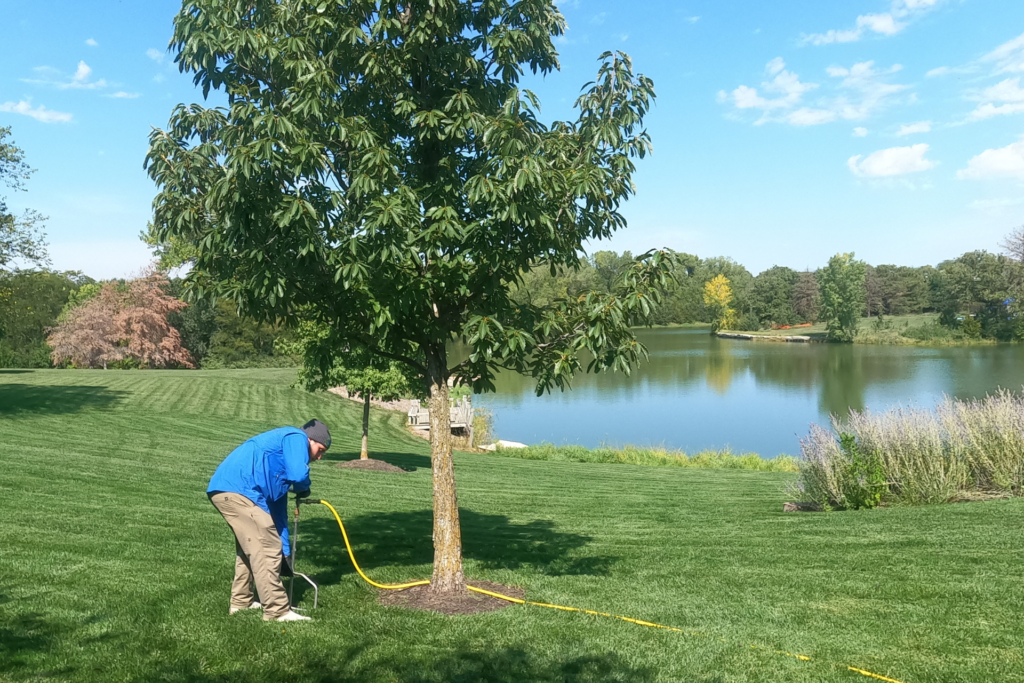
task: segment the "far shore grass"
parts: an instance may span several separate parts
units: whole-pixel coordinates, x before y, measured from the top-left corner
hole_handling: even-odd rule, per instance
[[[754,453],[737,454],[727,450],[707,450],[692,454],[681,451],[659,448],[645,448],[628,445],[618,448],[604,446],[592,449],[583,446],[570,444],[558,446],[547,442],[522,448],[498,448],[495,452],[499,455],[529,460],[586,463],[621,464],[661,467],[679,467],[709,469],[731,469],[770,472],[799,472],[798,458],[787,455],[780,455],[769,460]]]
[[[896,345],[913,346],[917,345],[932,346],[965,346],[998,344],[996,340],[969,338],[957,332],[940,326],[937,313],[923,313],[900,316],[883,316],[880,321],[876,316],[860,319],[857,334],[854,339],[854,344]],[[720,330],[724,332],[757,335],[766,337],[805,336],[814,341],[825,341],[826,329],[825,323],[819,322],[809,326],[794,326],[787,329],[752,330]]]

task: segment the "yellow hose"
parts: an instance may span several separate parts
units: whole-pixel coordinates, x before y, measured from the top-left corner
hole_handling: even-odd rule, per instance
[[[467,585],[466,588],[471,591],[514,603],[617,619],[634,624],[697,636],[704,635],[673,627],[614,614],[567,606],[529,601]],[[316,501],[310,500],[310,503],[317,502],[327,507],[331,512],[339,525],[351,562],[361,578],[371,585],[380,589],[396,590],[431,584],[428,579],[398,584],[383,584],[375,582],[364,573],[356,560],[343,522],[335,508],[325,500],[321,499]],[[902,683],[904,682],[847,665],[847,669],[858,674],[890,683]],[[809,656],[750,645],[751,649],[764,650],[803,661],[812,661]]]
[[[356,560],[344,525],[337,511],[331,504],[324,500],[319,500],[319,503],[325,506],[331,511],[339,526],[351,561],[358,574],[368,583],[375,587],[382,589],[401,589],[424,585],[429,585],[429,580],[422,580],[413,582],[398,584],[381,584],[374,581],[367,576],[360,568]]]

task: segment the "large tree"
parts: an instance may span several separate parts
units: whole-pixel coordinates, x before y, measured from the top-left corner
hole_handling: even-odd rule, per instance
[[[793,287],[792,297],[792,306],[795,314],[800,321],[813,323],[818,320],[820,301],[820,294],[815,273],[808,270],[797,273],[797,278]]]
[[[654,95],[651,80],[635,73],[626,54],[604,53],[597,76],[576,101],[576,119],[544,126],[538,119],[536,96],[517,87],[524,70],[545,74],[559,67],[553,41],[566,27],[552,0],[341,0],[337,2],[190,0],[177,15],[172,46],[177,63],[205,91],[222,90],[228,107],[177,106],[167,129],[152,132],[146,165],[157,186],[153,234],[159,243],[183,242],[195,251],[188,279],[197,297],[211,292],[234,301],[242,312],[255,317],[321,325],[332,334],[326,353],[339,354],[355,346],[413,367],[428,389],[434,498],[434,591],[463,590],[461,539],[450,437],[448,380],[471,384],[476,391],[492,389],[496,370],[506,368],[534,376],[539,391],[566,386],[588,357],[590,370],[628,369],[646,353],[629,328],[649,315],[673,266],[670,252],[652,252],[624,270],[610,293],[587,292],[542,306],[516,302],[509,294],[524,272],[541,263],[551,269],[580,267],[584,242],[605,238],[626,225],[619,206],[633,191],[634,160],[651,149],[642,121]],[[450,361],[445,344],[460,337],[471,347],[468,359]]]
[[[131,367],[151,368],[173,366],[193,368],[191,356],[182,345],[179,332],[168,323],[168,315],[185,308],[184,302],[166,293],[169,283],[162,273],[152,271],[124,284],[113,281],[105,282],[96,294],[78,306],[65,311],[46,339],[51,348],[54,365],[70,363],[78,367],[100,366],[105,370],[110,363],[126,363]]]
[[[866,264],[862,261],[855,260],[853,252],[834,255],[825,267],[818,272],[821,311],[820,319],[826,321],[826,339],[835,342],[852,342],[857,332],[858,321],[865,309],[865,278]]]
[[[982,251],[973,251],[937,265],[938,277],[933,278],[933,292],[943,325],[956,326],[959,313],[973,317],[981,326],[981,332],[984,336],[1008,339],[1012,336],[1012,315],[1018,308],[1017,300],[1024,266],[1011,258]]]
[[[726,276],[719,274],[704,284],[703,301],[711,317],[711,332],[716,334],[719,330],[732,328],[737,319],[735,310],[731,306],[734,300],[730,282]]]
[[[19,217],[9,211],[4,197],[0,195],[0,269],[6,269],[12,261],[17,259],[36,264],[47,262],[46,246],[41,227],[46,219],[34,210],[27,210]],[[25,182],[33,172],[24,159],[24,152],[9,140],[10,127],[0,127],[0,183],[14,190],[23,190]]]
[[[751,307],[762,326],[769,327],[776,325],[790,325],[797,321],[793,306],[793,291],[799,277],[797,272],[785,266],[774,266],[754,277],[750,290]]]

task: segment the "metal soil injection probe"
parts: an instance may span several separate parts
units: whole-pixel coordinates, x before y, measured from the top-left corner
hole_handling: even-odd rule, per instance
[[[288,599],[292,610],[303,611],[303,609],[295,606],[293,602],[293,593],[295,578],[296,576],[301,577],[314,588],[314,603],[313,608],[317,608],[318,598],[318,585],[307,575],[303,573],[295,571],[295,566],[297,546],[299,515],[299,505],[302,500],[296,496],[295,503],[295,507],[290,536],[290,545],[291,553],[290,558],[285,558],[285,561],[291,573],[288,591]]]

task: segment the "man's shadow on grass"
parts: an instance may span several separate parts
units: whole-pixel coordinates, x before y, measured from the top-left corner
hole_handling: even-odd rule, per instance
[[[593,540],[589,536],[558,531],[549,519],[516,524],[503,515],[488,515],[460,508],[463,557],[478,562],[483,569],[517,569],[528,568],[546,575],[573,575],[606,576],[617,558],[609,556],[574,557],[575,552]],[[344,521],[356,558],[361,568],[372,576],[373,570],[384,567],[430,565],[433,560],[432,531],[433,512],[428,509],[411,512],[397,512],[361,515]],[[355,573],[334,516],[311,516],[308,508],[300,519],[297,558],[299,571],[306,562],[317,566],[311,577],[321,585],[336,584],[342,577]]]
[[[86,409],[109,408],[128,395],[128,392],[111,390],[101,386],[63,385],[37,385],[0,383],[0,415],[7,416],[27,414],[53,415],[75,413]]]
[[[400,647],[374,647],[368,644],[339,643],[333,656],[307,656],[285,662],[271,659],[261,666],[260,677],[270,680],[299,680],[311,683],[359,683],[378,680],[401,681],[405,683],[516,683],[524,681],[543,683],[649,683],[656,679],[656,671],[650,667],[633,665],[617,653],[583,654],[565,648],[552,653],[549,648],[533,650],[514,647],[483,648],[470,646],[423,648],[405,651]],[[154,672],[153,680],[180,680],[195,683],[218,683],[225,680],[224,673],[212,674],[202,671],[202,660],[174,663],[161,672]],[[229,672],[226,680],[233,680],[234,676]]]
[[[96,614],[72,625],[36,611],[19,612],[15,608],[20,606],[4,594],[0,593],[0,663],[0,680],[13,680],[63,679],[75,671],[64,659],[53,656],[54,649],[79,629],[101,622],[102,618]],[[110,632],[99,636],[77,636],[76,641],[79,645],[87,647],[114,637]]]

